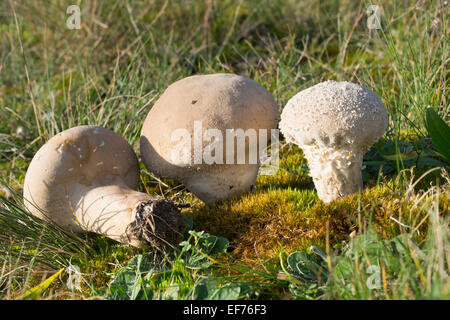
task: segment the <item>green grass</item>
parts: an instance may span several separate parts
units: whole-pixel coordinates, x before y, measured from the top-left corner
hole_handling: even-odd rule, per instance
[[[389,112],[389,129],[385,136],[365,157],[364,192],[325,205],[318,199],[301,150],[294,146],[282,145],[279,172],[272,176],[260,176],[255,190],[222,202],[213,207],[207,207],[175,181],[157,179],[142,165],[140,190],[190,204],[182,213],[193,218],[193,229],[228,238],[228,252],[213,256],[215,264],[203,270],[190,270],[178,259],[173,268],[144,279],[154,298],[192,298],[218,288],[231,295],[237,292],[229,283],[241,283],[238,298],[343,299],[351,298],[378,299],[449,298],[448,215],[449,180],[445,170],[436,170],[420,176],[436,166],[448,169],[448,163],[437,155],[425,124],[426,109],[431,107],[448,124],[449,48],[448,6],[442,1],[290,1],[241,1],[237,0],[209,1],[166,0],[148,1],[85,1],[81,3],[81,30],[66,29],[68,1],[50,0],[45,6],[35,1],[7,1],[0,2],[0,177],[6,186],[0,186],[0,299],[15,299],[69,263],[80,267],[84,279],[81,291],[73,292],[66,287],[67,274],[54,282],[41,298],[53,299],[66,298],[87,299],[107,291],[108,285],[133,257],[152,253],[124,246],[99,236],[87,235],[82,240],[28,215],[20,199],[25,173],[34,154],[51,136],[72,126],[89,124],[104,126],[125,137],[139,154],[140,128],[150,108],[169,84],[189,75],[222,72],[236,73],[252,78],[271,91],[281,108],[298,91],[328,79],[352,81],[368,87],[381,97]],[[309,252],[311,244],[328,253],[328,280],[312,281],[290,274],[287,257],[295,251]],[[401,255],[384,246],[371,250],[356,245],[349,250],[353,235],[378,243],[398,237],[408,239],[405,253]],[[381,30],[367,30],[365,9],[372,4],[382,7]],[[371,274],[367,269],[372,263],[384,270],[382,289],[368,290],[366,283]],[[349,252],[358,260],[346,264],[344,252]],[[346,266],[345,273],[333,268],[340,260]],[[423,257],[414,256],[415,245],[423,251]],[[182,289],[173,293],[174,282]]]

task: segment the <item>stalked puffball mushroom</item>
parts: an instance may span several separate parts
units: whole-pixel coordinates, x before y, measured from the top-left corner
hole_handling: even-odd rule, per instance
[[[66,230],[77,233],[88,231],[103,235],[123,243],[139,247],[151,245],[161,248],[167,245],[177,245],[185,225],[185,220],[174,203],[136,191],[139,181],[139,167],[136,155],[126,140],[110,130],[96,126],[78,126],[57,134],[39,149],[32,160],[26,173],[24,185],[24,197],[26,206],[31,213],[40,218],[50,220]]]
[[[192,75],[174,83],[168,87],[150,110],[142,127],[140,146],[142,160],[149,170],[160,176],[176,180],[184,184],[190,191],[207,204],[211,204],[215,202],[249,190],[255,185],[260,163],[257,149],[266,142],[270,141],[271,130],[277,128],[278,116],[278,106],[271,94],[262,86],[254,81],[242,76],[231,74]],[[240,144],[237,135],[249,134]]]
[[[362,176],[362,164],[363,156],[369,149],[386,131],[388,117],[385,105],[375,93],[368,89],[357,84],[346,82],[326,81],[299,92],[289,100],[282,112],[279,127],[288,142],[296,144],[302,149],[307,160],[309,169],[320,199],[327,203],[350,194],[360,191],[363,187]]]

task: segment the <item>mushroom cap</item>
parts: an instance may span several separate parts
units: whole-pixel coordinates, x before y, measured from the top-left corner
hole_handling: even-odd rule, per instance
[[[242,76],[231,74],[212,74],[210,75],[197,75],[188,77],[171,84],[164,92],[149,112],[142,128],[140,146],[142,160],[149,170],[160,176],[174,179],[185,183],[189,190],[188,179],[194,175],[202,175],[219,178],[226,177],[228,181],[234,179],[233,175],[242,174],[242,170],[236,166],[252,166],[258,168],[260,164],[235,164],[226,164],[226,129],[256,129],[267,129],[270,141],[270,129],[277,128],[278,116],[278,106],[271,94],[262,86],[254,81]],[[203,160],[197,165],[195,160],[194,127],[194,121],[201,121],[202,137],[207,129],[218,129],[222,133],[223,141],[223,164],[205,164]],[[172,152],[181,142],[172,139],[172,133],[178,129],[186,129],[190,136],[191,144],[186,146],[191,151],[190,160],[183,163],[173,161]],[[251,185],[244,181],[241,187],[230,185],[230,192],[225,192],[217,198],[223,198],[239,192]],[[202,139],[202,150],[213,142]],[[249,179],[256,182],[257,168]],[[248,155],[248,141],[246,141],[246,159]],[[220,192],[219,187],[209,193]],[[206,198],[198,195],[202,200]],[[235,149],[235,158],[237,153]]]
[[[120,184],[135,190],[139,182],[139,171],[138,160],[133,150],[126,140],[119,135],[108,129],[96,126],[79,126],[64,131],[56,135],[40,148],[33,158],[26,173],[24,184],[24,196],[27,208],[35,215],[41,218],[47,218],[55,222],[60,226],[76,232],[82,231],[74,217],[73,209],[78,204],[70,202],[74,199],[71,195],[81,190],[93,188],[97,185],[115,185]]]
[[[317,144],[326,146],[341,147],[350,146],[353,150],[356,148],[366,152],[372,144],[378,140],[386,130],[388,117],[385,105],[377,95],[369,89],[354,83],[346,82],[326,81],[299,92],[289,100],[282,112],[279,127],[288,142],[292,142],[300,146]]]

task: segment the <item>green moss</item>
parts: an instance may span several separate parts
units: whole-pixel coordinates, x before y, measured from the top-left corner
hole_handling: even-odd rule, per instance
[[[287,251],[305,250],[313,244],[325,250],[327,238],[331,247],[349,239],[351,233],[358,230],[357,225],[364,227],[370,221],[380,234],[387,239],[400,232],[401,227],[393,218],[416,225],[426,215],[425,211],[414,207],[414,201],[399,201],[400,191],[392,192],[400,189],[394,187],[393,177],[382,177],[378,184],[374,179],[367,182],[365,190],[360,194],[354,194],[327,204],[319,200],[311,180],[305,171],[295,170],[305,163],[300,150],[294,148],[288,152],[285,152],[280,162],[280,169],[275,176],[259,176],[255,190],[218,203],[210,208],[199,201],[185,213],[193,217],[195,230],[204,230],[210,233],[229,238],[233,256],[243,261],[254,262],[260,258],[268,259],[276,257],[281,246]],[[441,195],[443,210],[447,202],[445,198],[449,195]],[[419,230],[424,234],[426,227],[424,223]],[[405,211],[410,217],[405,217]]]
[[[299,149],[293,148],[287,152],[283,152],[280,164],[280,169],[276,175],[270,176],[259,176],[255,190],[218,203],[213,208],[198,202],[185,213],[193,217],[195,230],[204,230],[210,233],[228,238],[234,256],[245,261],[253,261],[261,257],[267,259],[277,256],[279,248],[283,247],[286,251],[305,250],[312,244],[325,248],[327,232],[331,246],[347,239],[350,233],[355,230],[359,212],[365,212],[358,207],[358,195],[353,195],[327,205],[318,199],[311,180],[305,171],[300,169],[305,162]],[[362,208],[371,207],[374,200],[390,194],[389,188],[376,187],[366,190],[362,195],[361,202]],[[390,225],[392,221],[385,217],[386,213],[382,210],[374,210],[380,225]]]

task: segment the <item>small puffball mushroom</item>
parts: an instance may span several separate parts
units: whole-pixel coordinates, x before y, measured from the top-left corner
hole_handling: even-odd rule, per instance
[[[288,141],[298,145],[302,149],[308,162],[308,166],[320,199],[327,203],[350,194],[360,191],[363,187],[362,176],[362,164],[363,156],[369,149],[386,131],[388,117],[385,105],[375,93],[368,89],[357,84],[346,82],[326,81],[299,92],[289,100],[282,112],[279,126],[282,133]]]
[[[124,243],[139,247],[151,245],[158,247],[177,244],[185,226],[185,220],[175,205],[171,202],[136,191],[139,181],[140,172],[136,155],[127,141],[117,134],[107,129],[96,126],[78,126],[62,132],[51,138],[34,156],[26,173],[24,185],[24,197],[26,206],[31,213],[39,218],[51,220],[61,227],[71,232],[80,233],[84,231],[94,232]]]
[[[250,144],[250,138],[245,140],[245,161],[237,160],[239,142],[232,134],[253,131],[256,135],[258,147],[261,142],[260,137],[266,134],[265,138],[269,143],[271,130],[277,128],[278,116],[278,106],[270,92],[253,80],[235,74],[211,74],[190,76],[171,84],[164,92],[149,112],[142,128],[140,146],[142,160],[149,170],[162,177],[170,178],[181,182],[194,194],[208,205],[246,191],[255,185],[260,163],[259,158]],[[206,160],[205,155],[213,157],[214,161]],[[174,157],[178,149],[183,156]],[[227,147],[228,142],[235,147],[233,152],[232,147]],[[176,136],[180,131],[186,135]]]

